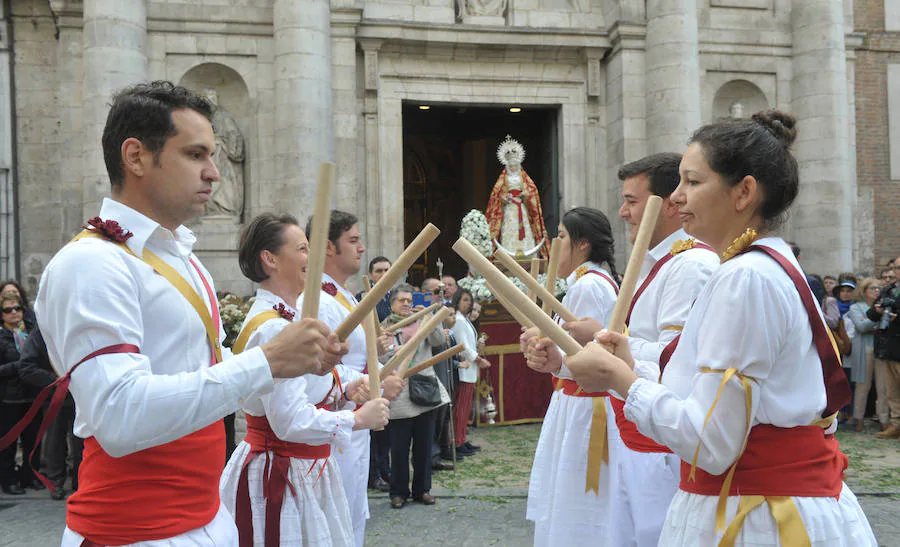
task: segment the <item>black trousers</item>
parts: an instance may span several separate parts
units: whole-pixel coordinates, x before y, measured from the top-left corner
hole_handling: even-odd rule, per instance
[[[387,429],[380,431],[370,430],[370,458],[369,483],[371,484],[379,478],[389,481],[391,475],[390,460],[390,454],[391,446],[390,435]]]
[[[47,430],[43,442],[42,470],[49,480],[58,488],[64,488],[68,474],[67,460],[71,460],[73,474],[72,489],[77,489],[77,475],[82,457],[84,440],[74,435],[73,430],[75,414],[74,404],[64,404],[56,418]]]
[[[388,426],[391,444],[391,463],[390,496],[408,498],[411,493],[414,498],[430,492],[432,476],[431,455],[435,424],[435,411],[431,410],[412,418],[391,420]],[[413,474],[412,489],[410,492],[409,474],[410,464],[410,446],[412,442],[412,458]]]
[[[33,473],[31,464],[28,460],[29,455],[38,442],[37,435],[43,412],[39,412],[34,420],[24,429],[17,442],[14,442],[0,452],[0,485],[11,486],[17,483],[23,486],[31,484],[36,478]],[[6,434],[26,413],[31,405],[31,402],[19,403],[12,403],[0,402],[0,437]],[[20,444],[24,455],[23,465],[16,469],[16,452]],[[39,456],[34,461],[39,461]]]

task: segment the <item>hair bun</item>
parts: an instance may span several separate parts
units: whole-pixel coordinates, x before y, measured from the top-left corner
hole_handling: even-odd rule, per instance
[[[790,147],[794,141],[797,135],[796,118],[790,114],[775,109],[758,112],[752,116],[752,120],[762,126],[775,136],[785,147]]]

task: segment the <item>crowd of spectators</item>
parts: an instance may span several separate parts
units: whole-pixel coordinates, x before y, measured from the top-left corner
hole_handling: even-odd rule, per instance
[[[896,320],[900,305],[900,287],[897,282],[900,271],[900,256],[885,265],[876,276],[844,272],[837,275],[807,275],[808,282],[822,309],[836,346],[841,354],[844,370],[853,390],[853,402],[842,410],[838,418],[842,428],[861,433],[866,432],[865,419],[875,420],[879,429],[874,436],[883,439],[900,439],[900,321]],[[800,259],[800,249],[793,245],[795,255]]]

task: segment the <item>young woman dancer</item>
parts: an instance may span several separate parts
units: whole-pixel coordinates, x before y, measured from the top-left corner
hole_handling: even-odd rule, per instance
[[[680,166],[681,183],[671,197],[678,207],[685,230],[714,248],[722,262],[697,298],[673,354],[658,382],[636,377],[626,337],[606,332],[597,335],[598,342],[613,345],[615,356],[593,343],[567,362],[576,380],[587,389],[612,389],[626,396],[625,415],[646,435],[672,449],[682,459],[680,488],[669,509],[659,544],[673,547],[703,545],[769,545],[860,546],[877,545],[872,531],[853,493],[841,481],[847,462],[832,434],[836,427],[834,415],[849,399],[849,388],[820,309],[788,244],[772,234],[798,193],[798,165],[789,148],[796,135],[794,117],[771,109],[746,120],[730,120],[701,127],[693,136]]]
[[[309,375],[277,382],[273,393],[245,402],[244,410],[247,418],[247,437],[237,448],[226,466],[220,484],[222,502],[235,517],[239,531],[241,547],[282,545],[287,546],[349,546],[355,544],[349,509],[338,469],[330,457],[332,446],[339,449],[349,444],[351,431],[385,426],[388,415],[388,401],[380,398],[368,401],[356,412],[341,409],[353,406],[347,392],[361,391],[362,378],[344,385],[336,373],[323,376]],[[239,254],[240,267],[245,276],[261,285],[233,349],[235,353],[263,344],[299,316],[297,300],[305,282],[309,243],[295,217],[263,214],[252,221],[242,235]]]
[[[560,350],[536,329],[528,329],[522,336],[521,341],[528,364],[533,370],[552,373],[555,390],[546,413],[536,451],[529,486],[526,518],[535,522],[535,546],[581,544],[589,537],[593,545],[610,544],[610,500],[616,488],[615,449],[618,437],[614,414],[605,391],[592,392],[578,388],[562,361]],[[562,304],[578,318],[592,317],[604,325],[608,324],[615,302],[618,288],[615,282],[614,241],[608,219],[598,210],[578,206],[565,214],[559,227],[562,248],[558,275],[567,279],[569,286]]]

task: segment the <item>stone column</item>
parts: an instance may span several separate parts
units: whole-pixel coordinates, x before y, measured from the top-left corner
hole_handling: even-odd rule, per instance
[[[791,110],[798,120],[798,136],[793,149],[799,164],[801,189],[792,211],[793,236],[802,250],[802,261],[807,271],[825,273],[851,270],[854,244],[852,211],[856,200],[855,177],[851,171],[850,115],[843,10],[841,3],[828,0],[792,0],[793,59],[792,63]]]
[[[647,19],[646,38],[646,57],[647,153],[670,152],[682,152],[686,147],[686,141],[694,130],[700,125],[700,97],[698,38],[696,0],[648,0],[646,4]]]
[[[110,185],[103,157],[101,141],[111,95],[121,88],[146,80],[148,76],[146,51],[147,35],[146,10],[145,0],[84,0],[83,9],[84,24],[83,29],[83,96],[84,158],[82,182],[82,198],[83,218],[89,218],[96,215],[102,198],[110,194]]]
[[[326,0],[275,0],[273,13],[275,46],[275,176],[282,195],[282,208],[296,215],[303,225],[313,209],[319,164],[324,161],[334,161],[334,143],[330,22],[330,3]]]

